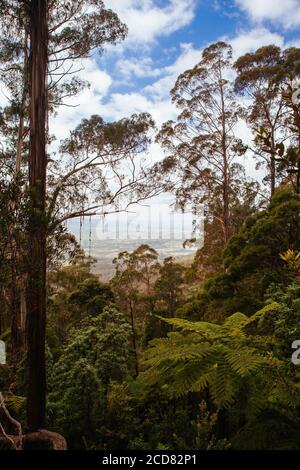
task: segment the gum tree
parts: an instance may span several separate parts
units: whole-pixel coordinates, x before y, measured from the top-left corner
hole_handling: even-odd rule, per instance
[[[65,77],[72,72],[71,68],[65,69],[66,64],[87,56],[95,49],[100,49],[107,42],[113,43],[124,36],[126,30],[115,14],[104,8],[102,1],[52,2],[45,0],[35,0],[12,4],[13,10],[8,6],[6,12],[22,14],[24,18],[19,36],[28,36],[29,45],[28,78],[28,101],[27,114],[29,118],[29,164],[28,168],[29,180],[30,209],[28,225],[28,265],[27,282],[28,382],[27,416],[29,430],[36,430],[44,426],[45,420],[46,385],[45,354],[46,300],[47,236],[48,232],[46,207],[47,189],[47,168],[48,158],[46,148],[48,139],[47,126],[48,112],[56,92],[56,103],[64,97],[64,89],[69,94],[75,92],[79,85],[72,80],[69,84],[64,81]],[[27,70],[22,69],[22,59],[25,50],[15,53],[16,45],[12,42],[12,52],[16,57],[16,66],[21,67],[24,76]],[[6,64],[10,58],[10,49],[7,47]],[[51,83],[53,74],[59,78],[55,83]],[[55,63],[54,71],[49,68]],[[16,17],[11,16],[16,21]]]
[[[171,92],[172,99],[179,111],[179,116],[175,122],[171,121],[165,123],[162,127],[157,138],[164,148],[167,155],[164,161],[155,167],[155,171],[163,175],[167,187],[175,191],[178,200],[183,206],[188,201],[192,201],[196,208],[198,203],[205,203],[212,216],[221,225],[224,243],[229,239],[232,230],[230,209],[232,194],[238,191],[240,185],[241,167],[236,159],[244,150],[241,141],[235,137],[235,127],[241,114],[241,110],[236,101],[233,91],[233,86],[230,80],[230,68],[232,64],[232,48],[223,42],[219,42],[210,46],[203,51],[201,61],[193,68],[186,71],[179,76],[174,87]]]
[[[285,102],[282,93],[280,93],[280,85],[277,78],[282,66],[282,57],[280,48],[271,45],[260,48],[253,53],[248,53],[241,57],[235,62],[234,66],[237,72],[237,77],[235,83],[235,90],[239,93],[248,97],[251,101],[246,113],[246,117],[254,132],[255,137],[254,144],[254,152],[267,167],[268,174],[266,179],[270,185],[270,197],[274,194],[277,179],[276,168],[276,160],[281,143],[284,138],[283,132],[285,108]]]

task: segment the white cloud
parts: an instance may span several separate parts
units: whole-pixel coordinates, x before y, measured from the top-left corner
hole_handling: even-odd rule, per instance
[[[133,113],[148,112],[150,113],[158,126],[167,120],[176,117],[176,110],[167,95],[164,99],[156,99],[153,97],[147,96],[142,89],[141,92],[131,93],[116,93],[112,94],[108,102],[102,105],[102,115],[107,119],[116,120],[131,116]]]
[[[176,118],[176,110],[170,99],[170,92],[179,74],[194,66],[200,61],[202,49],[195,48],[191,43],[183,43],[179,54],[175,61],[170,65],[158,68],[150,57],[139,59],[135,57],[128,59],[126,57],[118,59],[115,69],[119,75],[124,77],[129,84],[132,78],[153,78],[153,82],[149,85],[132,92],[111,92],[112,79],[108,73],[99,69],[95,60],[89,59],[84,62],[85,70],[80,73],[82,77],[90,81],[92,87],[83,91],[78,97],[71,100],[70,104],[79,106],[75,108],[60,107],[57,118],[51,121],[51,129],[60,138],[65,137],[70,129],[74,128],[83,117],[87,117],[93,114],[99,114],[109,120],[119,120],[132,114],[146,111],[152,114],[158,126],[167,120]],[[262,27],[258,27],[249,31],[240,33],[232,38],[221,38],[232,44],[235,58],[249,51],[254,50],[263,45],[274,44],[283,47],[284,43],[283,37]],[[132,0],[124,0],[128,4]]]
[[[282,47],[284,46],[284,38],[280,34],[274,33],[263,27],[258,27],[260,28],[255,28],[248,31],[241,32],[233,38],[229,38],[225,37],[224,40],[231,44],[233,48],[233,52],[235,59],[242,55],[248,52],[254,51],[260,47],[272,44]]]
[[[105,0],[106,7],[110,8],[117,13],[122,21],[128,26],[129,32],[126,44],[135,45],[143,43],[150,43],[160,36],[167,36],[181,28],[187,25],[193,20],[196,6],[197,0],[169,0],[166,6],[159,6],[157,0]]]
[[[136,113],[147,111],[149,107],[149,102],[147,98],[140,93],[113,93],[110,98],[108,102],[103,105],[103,112],[107,118],[114,119],[119,119],[130,116],[131,114]]]
[[[99,94],[103,96],[107,94],[112,83],[112,79],[108,73],[99,69],[98,65],[94,59],[86,59],[83,63],[82,69],[77,75],[84,80],[87,80],[90,84],[91,88],[95,94]]]
[[[148,57],[149,58],[144,58],[140,59],[136,58],[128,59],[119,59],[116,64],[116,70],[127,80],[133,77],[141,78],[148,77],[157,77],[162,74],[162,69],[154,67],[152,58]]]
[[[184,43],[180,45],[181,49],[177,59],[170,65],[160,68],[155,67],[151,59],[143,59],[139,61],[138,59],[120,59],[117,63],[116,70],[129,79],[133,74],[138,77],[148,76],[159,77],[149,85],[135,92],[128,93],[113,93],[102,108],[103,116],[110,119],[120,119],[125,116],[129,116],[133,113],[143,112],[146,111],[151,113],[158,126],[167,120],[176,118],[176,110],[170,99],[170,91],[175,84],[177,77],[186,70],[196,65],[201,59],[202,49],[195,48],[192,43]],[[284,41],[283,37],[266,29],[261,27],[245,32],[241,32],[239,35],[232,38],[221,38],[232,44],[235,59],[240,55],[264,45],[273,44],[280,46],[284,46]]]
[[[274,23],[282,26],[286,29],[293,29],[300,25],[300,0],[236,0],[236,4],[241,8],[247,12],[253,21],[260,22],[268,20]]]
[[[50,133],[55,135],[58,141],[67,137],[69,130],[71,130],[80,123],[81,119],[88,117],[93,114],[101,114],[102,108],[102,100],[107,94],[112,83],[112,79],[108,73],[99,69],[95,59],[87,59],[82,62],[82,69],[77,75],[90,83],[90,87],[83,90],[78,96],[66,99],[65,105],[59,107],[56,117],[50,117]]]
[[[146,92],[154,95],[161,98],[165,96],[169,96],[170,91],[173,87],[178,76],[186,70],[193,67],[200,61],[201,57],[202,49],[195,49],[192,44],[187,43],[183,43],[181,46],[181,53],[173,64],[164,68],[164,77],[150,85],[145,88]]]
[[[113,93],[103,107],[103,116],[109,119],[120,119],[125,116],[129,116],[133,113],[148,112],[152,115],[157,125],[160,126],[165,121],[176,118],[177,112],[175,107],[172,103],[170,97],[170,91],[174,84],[179,74],[192,67],[201,59],[201,50],[193,48],[192,44],[181,44],[181,51],[178,57],[173,64],[160,68],[155,68],[151,60],[147,59],[132,61],[122,59],[118,61],[116,69],[122,73],[130,75],[133,73],[137,76],[157,76],[162,75],[162,77],[137,92],[127,93]]]

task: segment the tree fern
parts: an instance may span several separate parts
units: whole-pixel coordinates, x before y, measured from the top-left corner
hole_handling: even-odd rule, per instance
[[[209,387],[210,395],[218,408],[228,407],[233,403],[244,381],[262,371],[266,379],[268,370],[275,365],[270,359],[267,349],[268,343],[263,337],[259,338],[246,332],[249,325],[264,317],[274,310],[275,304],[258,312],[250,319],[241,313],[236,313],[230,317],[221,325],[205,322],[192,322],[182,319],[160,319],[173,326],[177,331],[169,333],[167,338],[153,340],[144,357],[144,371],[139,379],[151,385],[159,384],[172,397],[179,397],[190,392],[199,392]],[[249,341],[253,342],[253,347],[249,347]]]
[[[14,395],[6,395],[4,396],[5,404],[9,410],[10,410],[17,414],[22,410],[26,403],[26,397]]]

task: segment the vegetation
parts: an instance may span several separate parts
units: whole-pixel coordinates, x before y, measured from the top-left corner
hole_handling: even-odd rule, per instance
[[[0,337],[7,345],[7,364],[0,364],[0,433],[9,441],[13,423],[19,422],[24,434],[45,427],[66,437],[69,449],[159,449],[163,450],[258,449],[300,449],[299,402],[300,368],[292,358],[294,342],[300,339],[300,105],[292,99],[297,73],[294,65],[300,57],[300,49],[283,50],[270,44],[233,61],[231,45],[221,42],[206,47],[198,64],[180,75],[170,93],[179,115],[157,130],[149,113],[139,113],[112,123],[95,114],[84,120],[52,150],[47,121],[68,96],[74,96],[87,85],[72,70],[77,61],[124,39],[128,30],[113,11],[106,9],[102,0],[74,1],[1,1],[0,78],[14,99],[0,113]],[[114,276],[105,283],[94,269],[96,260],[87,255],[65,224],[67,220],[125,211],[134,203],[144,201],[164,191],[171,191],[182,210],[191,202],[196,226],[199,221],[199,203],[205,206],[205,242],[188,267],[172,256],[162,259],[153,247],[145,243],[132,251],[123,251],[113,260]],[[249,178],[244,165],[245,158],[256,158],[266,178],[261,182]],[[165,158],[148,166],[147,148],[154,141],[163,147]],[[247,145],[238,137],[237,124],[243,119],[253,136],[253,144]]]

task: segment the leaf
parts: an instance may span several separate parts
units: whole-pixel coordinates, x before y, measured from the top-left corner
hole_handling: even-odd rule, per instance
[[[221,326],[213,323],[205,322],[191,322],[187,320],[176,318],[171,318],[173,319],[156,316],[161,320],[177,328],[203,334],[204,335],[208,336],[215,333],[221,333]]]
[[[7,408],[15,412],[15,413],[19,413],[21,409],[25,406],[26,401],[26,397],[14,395],[7,395],[4,397]]]
[[[226,327],[231,329],[232,328],[241,327],[248,319],[248,317],[242,313],[238,312],[234,314],[226,318],[226,319],[223,325]]]

